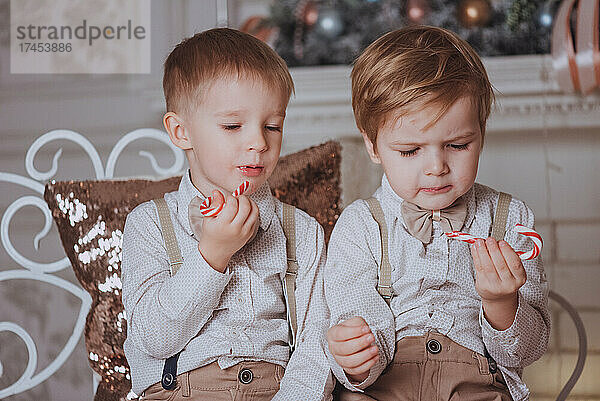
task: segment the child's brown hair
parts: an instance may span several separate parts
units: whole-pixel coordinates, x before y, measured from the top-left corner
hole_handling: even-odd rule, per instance
[[[352,83],[352,104],[357,126],[375,145],[378,130],[386,124],[393,112],[402,115],[423,107],[434,105],[441,109],[432,117],[430,125],[435,123],[452,105],[455,101],[464,96],[471,96],[473,103],[479,110],[479,122],[483,136],[494,98],[493,90],[484,67],[479,57],[469,44],[450,31],[441,28],[426,26],[412,26],[387,33],[368,46],[355,62],[351,75]]]
[[[293,82],[284,60],[272,49],[265,43],[250,35],[237,30],[226,28],[215,28],[197,34],[179,43],[168,56],[164,64],[163,88],[166,102],[166,112],[184,113],[201,100],[204,91],[209,88],[211,83],[218,79],[227,77],[260,79],[272,89],[277,90],[288,99],[294,90]]]

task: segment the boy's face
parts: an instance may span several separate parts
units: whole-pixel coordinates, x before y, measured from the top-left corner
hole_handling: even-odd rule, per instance
[[[381,164],[392,188],[400,197],[425,209],[434,210],[442,209],[449,206],[472,187],[476,177],[479,157],[482,146],[482,134],[480,129],[477,109],[473,104],[470,97],[463,97],[456,101],[435,124],[427,127],[437,110],[434,105],[421,110],[407,114],[397,119],[391,119],[379,130],[375,146],[363,135],[370,156],[373,162]]]
[[[245,78],[229,77],[214,82],[203,94],[198,106],[185,115],[183,126],[190,146],[186,151],[191,170],[192,182],[205,196],[209,196],[214,189],[226,190],[226,194],[233,192],[245,179],[251,183],[246,194],[250,194],[260,187],[271,175],[278,161],[281,147],[283,125],[288,98],[278,91],[266,86],[261,80]]]

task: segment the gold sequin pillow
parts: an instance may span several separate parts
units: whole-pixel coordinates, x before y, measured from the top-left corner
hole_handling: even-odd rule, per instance
[[[166,192],[177,190],[181,177],[173,177],[160,181],[153,181],[138,179],[118,181],[109,180],[52,182],[46,185],[44,197],[56,222],[63,246],[77,278],[83,287],[92,296],[92,305],[86,320],[85,341],[91,368],[102,377],[95,396],[95,401],[124,400],[131,389],[129,368],[122,348],[126,335],[126,327],[121,300],[120,266],[122,233],[127,214],[140,203],[162,196]],[[335,142],[329,142],[281,158],[275,172],[269,181],[274,195],[284,202],[295,205],[315,217],[324,228],[327,241],[340,212],[340,145]]]

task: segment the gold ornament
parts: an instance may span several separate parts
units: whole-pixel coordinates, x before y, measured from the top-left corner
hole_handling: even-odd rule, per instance
[[[457,9],[458,13],[458,18],[462,25],[469,28],[472,27],[479,27],[487,25],[491,17],[492,11],[492,7],[489,0],[462,0],[459,4]]]
[[[407,16],[410,21],[414,23],[422,23],[425,18],[429,12],[429,8],[428,4],[426,0],[408,0],[407,7]]]

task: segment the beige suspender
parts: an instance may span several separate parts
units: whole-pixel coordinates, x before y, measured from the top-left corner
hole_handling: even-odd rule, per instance
[[[296,258],[295,223],[295,207],[287,204],[283,203],[283,219],[282,226],[286,237],[287,261],[287,268],[283,284],[284,290],[284,295],[287,307],[287,317],[291,332],[290,347],[293,351],[296,344],[297,322],[295,295],[295,283],[298,270],[298,266]],[[156,206],[161,227],[161,232],[169,259],[171,271],[171,275],[175,275],[180,266],[183,262],[180,249],[178,245],[168,207],[164,198],[158,198],[153,200]]]
[[[168,207],[164,198],[158,198],[153,200],[156,206],[161,227],[161,232],[169,259],[169,262],[172,276],[175,275],[180,266],[183,262],[180,249],[178,245]]]
[[[391,265],[389,261],[388,248],[388,232],[387,227],[382,209],[378,200],[372,197],[366,200],[372,215],[378,224],[380,229],[381,242],[382,246],[381,253],[381,263],[379,267],[379,275],[377,289],[379,293],[389,305],[392,297],[391,276]]]
[[[494,219],[493,223],[491,236],[498,241],[502,240],[504,237],[506,229],[506,224],[508,215],[508,211],[512,196],[506,193],[500,192],[498,202]]]
[[[283,217],[282,226],[286,237],[287,263],[287,268],[283,283],[284,289],[284,294],[287,306],[287,315],[290,328],[291,336],[289,344],[292,352],[296,345],[297,321],[295,295],[295,283],[299,267],[297,262],[296,255],[295,226],[295,207],[294,207],[283,202]]]

